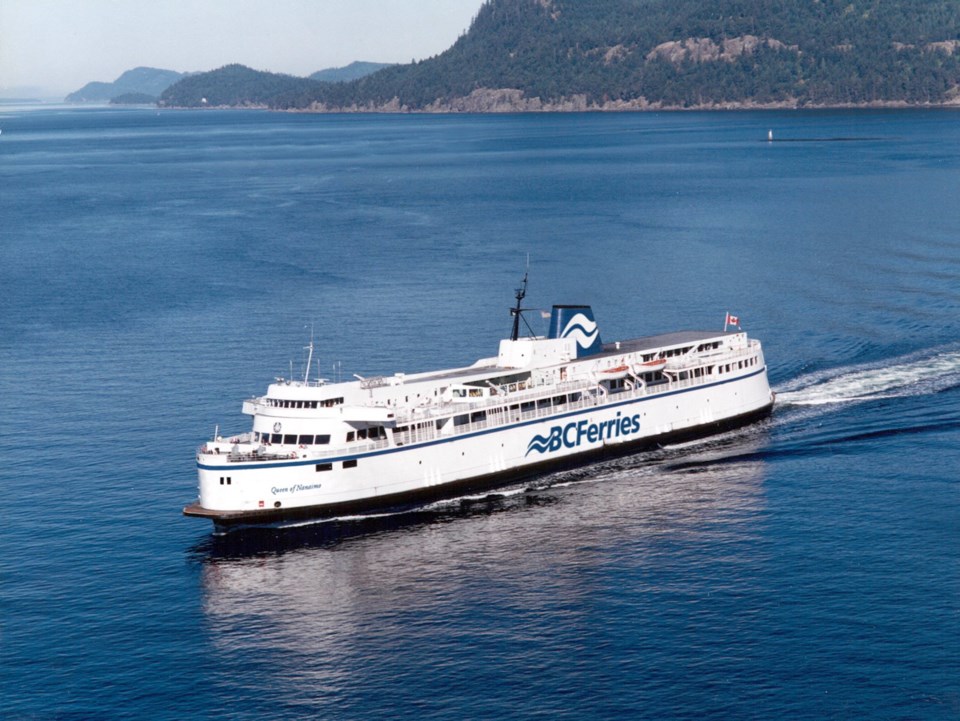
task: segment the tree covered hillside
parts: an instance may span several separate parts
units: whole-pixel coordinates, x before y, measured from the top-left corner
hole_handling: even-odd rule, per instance
[[[475,110],[694,107],[777,105],[946,104],[960,101],[960,0],[487,0],[469,29],[445,53],[421,62],[388,68],[349,83],[333,84],[294,79],[280,83],[275,76],[248,70],[248,85],[235,87],[231,104],[260,104],[276,108],[329,110]],[[183,93],[186,80],[167,90],[160,102],[169,105],[197,105],[196,93]],[[215,72],[187,79],[200,87],[209,82],[208,101],[223,78]]]

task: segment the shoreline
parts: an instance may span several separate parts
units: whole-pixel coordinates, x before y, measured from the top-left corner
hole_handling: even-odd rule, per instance
[[[247,103],[235,105],[207,105],[181,106],[156,104],[157,109],[252,110],[265,110],[279,112],[327,114],[471,114],[625,112],[675,112],[793,110],[800,111],[904,109],[960,109],[960,94],[940,102],[912,103],[901,100],[877,100],[864,103],[811,103],[792,98],[773,102],[733,101],[706,102],[693,105],[680,105],[647,100],[644,96],[628,100],[607,100],[602,103],[590,102],[584,93],[552,102],[544,102],[538,97],[527,98],[520,89],[477,89],[469,95],[443,101],[435,101],[423,107],[413,107],[402,102],[396,97],[386,102],[335,106],[317,102],[303,108],[275,107],[261,103]]]
[[[791,111],[806,112],[845,110],[960,110],[960,102],[912,104],[901,101],[876,101],[863,104],[787,104],[783,103],[755,104],[721,103],[690,106],[650,104],[642,107],[624,106],[612,107],[608,105],[577,108],[566,108],[547,106],[538,108],[520,107],[499,107],[495,109],[449,108],[413,108],[388,105],[369,107],[322,108],[279,108],[262,105],[177,106],[171,105],[108,105],[99,107],[121,108],[140,107],[161,110],[205,110],[214,111],[237,110],[323,115],[350,114],[358,115],[395,114],[445,115],[548,114],[600,113],[711,112]]]

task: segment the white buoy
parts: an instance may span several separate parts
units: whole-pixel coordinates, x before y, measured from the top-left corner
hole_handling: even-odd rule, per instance
[[[768,141],[772,142],[773,140],[773,132],[771,128],[769,131],[768,129]]]

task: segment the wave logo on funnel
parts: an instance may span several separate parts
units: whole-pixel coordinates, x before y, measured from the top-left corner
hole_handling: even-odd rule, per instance
[[[579,347],[586,349],[591,347],[597,340],[599,332],[597,323],[582,313],[577,313],[569,319],[560,336],[561,338],[573,337],[576,341]]]

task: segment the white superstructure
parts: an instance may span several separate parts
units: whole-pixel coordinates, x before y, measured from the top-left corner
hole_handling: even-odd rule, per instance
[[[548,337],[519,338],[520,292],[511,337],[501,342],[498,355],[467,367],[436,372],[373,377],[340,383],[280,379],[268,387],[267,394],[244,401],[243,412],[253,417],[252,430],[238,435],[217,437],[198,448],[199,499],[183,513],[212,519],[218,527],[305,517],[329,517],[405,506],[490,488],[518,478],[639,450],[660,443],[711,434],[767,416],[773,406],[761,344],[741,331],[708,332],[688,331],[604,344],[589,306],[554,306]]]

